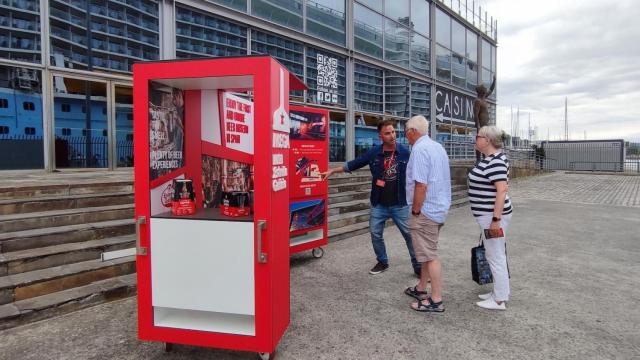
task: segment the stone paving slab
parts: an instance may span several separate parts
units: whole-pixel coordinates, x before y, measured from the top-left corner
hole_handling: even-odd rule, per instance
[[[591,204],[529,198],[524,194],[536,194],[546,181],[563,182],[553,175],[515,182],[511,186],[515,211],[508,239],[512,289],[512,297],[506,312],[493,312],[475,307],[476,294],[488,291],[489,286],[480,287],[470,280],[469,249],[476,244],[478,229],[467,207],[453,209],[441,235],[440,254],[443,261],[445,314],[420,314],[409,309],[410,298],[403,294],[404,288],[415,284],[404,241],[394,226],[385,231],[390,262],[389,270],[373,277],[366,272],[375,263],[368,234],[329,244],[322,259],[313,259],[308,252],[293,255],[291,262],[291,323],[278,348],[278,359],[633,359],[640,358],[640,308],[637,303],[640,298],[640,209],[632,206]],[[136,298],[98,306],[56,318],[0,332],[0,359],[255,359],[255,354],[177,345],[171,353],[165,355],[161,344],[137,341]]]

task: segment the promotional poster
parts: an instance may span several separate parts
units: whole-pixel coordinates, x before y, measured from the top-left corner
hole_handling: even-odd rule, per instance
[[[324,199],[315,199],[313,200],[308,200],[296,202],[292,202],[290,205],[290,231],[293,232],[303,230],[307,230],[324,225],[325,219],[326,204]]]
[[[184,166],[184,95],[182,90],[165,86],[154,82],[149,82],[149,141],[150,163],[150,181],[180,168]]]
[[[295,110],[290,110],[290,116],[291,120],[290,125],[291,150],[290,155],[291,182],[292,186],[290,191],[292,197],[318,196],[327,192],[326,184],[322,182],[321,173],[327,170],[326,166],[327,160],[326,148],[327,144],[327,131],[328,121],[326,113]]]
[[[241,194],[249,194],[253,189],[253,166],[249,164],[203,155],[202,160],[203,207],[208,208],[219,208],[225,198],[229,199],[229,194]],[[245,201],[248,207],[250,204],[250,200],[248,195]],[[241,199],[240,203],[244,204],[245,200]]]
[[[222,159],[210,156],[204,155],[202,157],[202,168],[203,208],[216,208],[220,205],[222,198]]]

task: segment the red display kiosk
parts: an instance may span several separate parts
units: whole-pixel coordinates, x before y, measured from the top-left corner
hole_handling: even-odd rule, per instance
[[[258,352],[261,358],[270,358],[290,321],[289,242],[289,136],[288,95],[290,90],[303,90],[305,86],[283,66],[268,55],[242,57],[139,63],[134,65],[135,214],[137,233],[138,317],[139,339],[167,343],[183,344]],[[175,216],[170,210],[177,200],[194,199],[195,214]]]
[[[290,122],[291,126],[290,137],[291,142],[290,161],[291,182],[290,191],[290,246],[291,254],[312,249],[313,256],[317,258],[322,257],[324,252],[322,247],[328,244],[327,210],[328,204],[328,181],[323,181],[320,174],[328,170],[328,134],[329,118],[327,110],[297,106],[290,106]]]

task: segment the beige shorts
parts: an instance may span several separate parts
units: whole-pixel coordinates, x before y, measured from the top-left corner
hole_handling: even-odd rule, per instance
[[[409,226],[411,230],[412,242],[415,254],[416,260],[420,263],[434,260],[438,258],[437,254],[438,240],[440,230],[443,224],[437,223],[426,217],[423,213],[418,216],[410,215]]]

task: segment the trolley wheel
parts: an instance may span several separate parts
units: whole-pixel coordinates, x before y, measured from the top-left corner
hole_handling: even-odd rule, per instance
[[[324,252],[323,248],[320,247],[312,249],[312,254],[314,258],[322,258],[324,254]]]
[[[274,360],[276,356],[276,353],[274,349],[274,352],[270,353],[268,353],[258,352],[258,359],[263,360]]]
[[[164,351],[167,352],[171,352],[173,349],[173,343],[171,343],[165,342],[164,345]]]

